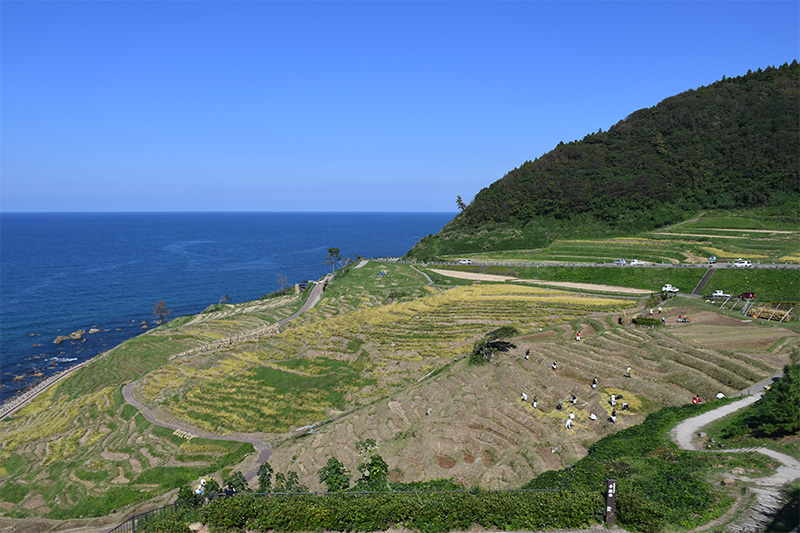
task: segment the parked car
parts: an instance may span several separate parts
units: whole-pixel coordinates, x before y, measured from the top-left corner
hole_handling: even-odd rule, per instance
[[[733,263],[733,267],[736,268],[742,268],[751,267],[752,265],[751,261],[740,259]]]
[[[472,263],[473,262],[469,259],[463,259],[459,261],[459,264],[466,265],[471,265]]]
[[[670,284],[666,284],[661,288],[662,292],[675,293],[679,293],[679,288],[675,287]]]
[[[613,261],[613,264],[618,265],[623,265],[627,264],[627,261],[624,259],[620,259]]]
[[[644,264],[642,262],[636,259],[632,259],[629,264],[632,266],[636,266]]]
[[[714,264],[718,261],[717,260],[716,256],[713,256],[713,255],[709,257],[708,262],[710,264]]]
[[[737,298],[742,299],[754,299],[756,295],[752,292],[743,292],[737,296]]]
[[[732,295],[724,293],[722,290],[715,290],[712,295],[712,298],[726,298],[731,296]]]

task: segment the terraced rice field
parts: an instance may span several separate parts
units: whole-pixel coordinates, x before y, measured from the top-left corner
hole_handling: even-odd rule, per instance
[[[519,486],[541,471],[572,463],[601,436],[635,423],[660,406],[684,403],[695,393],[708,397],[719,391],[728,394],[777,371],[798,347],[797,329],[749,324],[693,307],[692,324],[653,330],[617,326],[617,317],[637,304],[633,299],[600,297],[514,284],[433,285],[409,266],[370,263],[332,283],[319,306],[275,335],[185,355],[187,350],[249,331],[291,314],[301,305],[299,296],[222,307],[194,317],[183,317],[117,347],[66,378],[22,410],[0,422],[0,508],[6,516],[46,515],[55,518],[106,513],[238,464],[253,446],[191,438],[192,426],[220,432],[260,432],[281,443],[272,461],[279,471],[297,470],[307,486],[318,487],[317,471],[333,454],[352,469],[357,461],[355,442],[375,437],[395,480],[408,481],[446,477],[488,488]],[[506,324],[521,331],[511,352],[497,353],[491,365],[469,366],[464,359],[477,339]],[[165,417],[186,422],[188,434],[152,426],[121,398],[121,385],[138,379],[135,395]],[[619,412],[617,424],[608,423],[610,394],[622,394],[631,409]],[[294,428],[327,420],[300,439]],[[521,391],[538,398],[538,407],[520,402]],[[568,431],[563,427],[569,410],[575,414],[575,426]],[[682,310],[673,299],[666,310],[672,317]],[[622,378],[626,366],[633,366],[633,378]],[[601,381],[596,391],[590,388],[592,376]],[[576,331],[582,331],[583,342],[574,341]],[[559,398],[568,410],[555,410]],[[578,397],[576,405],[567,403],[573,393]]]
[[[0,422],[0,508],[6,516],[48,516],[54,518],[73,516],[98,516],[164,492],[201,475],[241,461],[245,454],[252,451],[252,445],[222,441],[209,441],[177,435],[148,423],[130,406],[124,405],[121,393],[122,385],[164,365],[173,356],[217,338],[224,338],[287,316],[299,307],[300,297],[292,296],[229,306],[220,306],[219,310],[176,319],[164,326],[150,331],[99,356],[39,396],[28,405]]]
[[[340,459],[351,472],[360,461],[353,443],[372,437],[379,442],[379,451],[390,466],[393,480],[405,482],[450,477],[467,486],[478,484],[484,488],[509,488],[519,486],[543,471],[569,465],[584,454],[589,445],[610,432],[641,422],[645,415],[665,405],[678,405],[690,401],[694,393],[709,399],[719,392],[729,395],[773,373],[786,364],[790,351],[800,349],[800,337],[793,331],[781,328],[766,328],[691,309],[693,324],[678,326],[673,319],[687,308],[666,307],[671,323],[661,330],[616,325],[617,314],[585,316],[513,340],[516,349],[495,355],[494,364],[475,367],[462,360],[449,364],[445,369],[307,435],[284,442],[275,450],[271,463],[279,470],[299,470],[304,483],[318,488],[316,473],[332,455]],[[746,350],[737,351],[732,344],[715,345],[739,331],[755,340]],[[617,406],[617,424],[610,423],[610,394],[623,395]],[[568,430],[564,426],[569,412],[575,413],[574,426]],[[590,389],[593,376],[599,379],[598,389]],[[632,366],[632,378],[623,377],[627,367]],[[582,332],[582,342],[573,340],[577,330]],[[528,403],[521,402],[521,392],[528,394]],[[624,412],[619,408],[623,401],[631,407]],[[569,401],[573,394],[578,398],[574,407]],[[537,409],[530,404],[535,395],[538,401]],[[555,359],[559,362],[555,371],[550,367]],[[559,398],[565,409],[556,410]],[[523,358],[529,348],[530,359]]]
[[[130,406],[123,405],[120,391],[111,387],[70,400],[55,401],[59,386],[55,386],[28,406],[3,422],[0,455],[2,486],[0,490],[0,503],[6,516],[46,516],[57,518],[68,516],[99,516],[170,489],[206,473],[211,465],[235,464],[253,449],[250,445],[234,442],[209,441],[183,438],[148,423]]]
[[[245,345],[206,360],[180,361],[164,366],[141,381],[137,395],[193,426],[220,432],[243,432],[281,433],[298,426],[323,420],[358,405],[363,405],[413,383],[448,362],[468,354],[473,343],[492,329],[506,325],[528,332],[601,311],[612,311],[633,307],[633,300],[575,295],[555,290],[510,284],[483,284],[453,288],[416,300],[362,308],[324,318],[325,306],[320,306],[304,324],[259,342]],[[325,371],[311,375],[305,368],[313,363],[323,366]],[[295,365],[292,371],[281,367],[291,360]]]
[[[470,254],[449,258],[456,259],[467,257],[479,260],[533,262],[549,261],[562,262],[603,262],[608,263],[620,258],[633,259],[657,263],[704,262],[713,254],[720,261],[731,261],[741,258],[766,262],[800,262],[800,232],[795,221],[774,219],[745,212],[703,214],[687,221],[630,237],[558,240],[545,248],[537,250],[518,250]]]

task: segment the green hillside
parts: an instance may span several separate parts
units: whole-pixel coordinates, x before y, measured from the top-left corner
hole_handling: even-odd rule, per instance
[[[533,161],[526,162],[477,194],[474,200],[437,235],[426,237],[409,252],[409,257],[428,258],[446,254],[542,247],[559,237],[594,236],[640,232],[684,220],[687,214],[709,209],[764,209],[773,216],[796,218],[800,187],[800,66],[797,61],[777,68],[771,67],[676,95],[649,109],[637,110],[605,132],[590,133],[580,141],[559,144],[555,149]]]

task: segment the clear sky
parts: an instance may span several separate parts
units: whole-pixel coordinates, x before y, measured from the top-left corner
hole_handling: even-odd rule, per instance
[[[655,105],[666,97],[731,76],[800,58],[800,1],[621,1],[414,2],[4,1],[0,4],[0,209],[7,211],[454,211],[457,194],[467,200],[515,167],[552,149],[560,141],[568,142],[608,128],[635,110]]]

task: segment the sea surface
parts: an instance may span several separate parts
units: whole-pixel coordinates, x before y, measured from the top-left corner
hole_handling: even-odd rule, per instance
[[[283,276],[291,283],[318,279],[331,269],[324,263],[328,248],[338,247],[344,257],[391,257],[404,255],[420,238],[439,231],[455,214],[451,213],[1,213],[0,218],[0,402],[4,402],[48,376],[93,357],[142,332],[142,322],[153,327],[153,306],[162,299],[172,311],[170,318],[199,312],[227,295],[233,303],[253,300],[280,288],[278,276]],[[69,340],[57,345],[54,338],[82,329],[87,331],[82,342]],[[89,328],[98,328],[100,333],[88,334]]]

